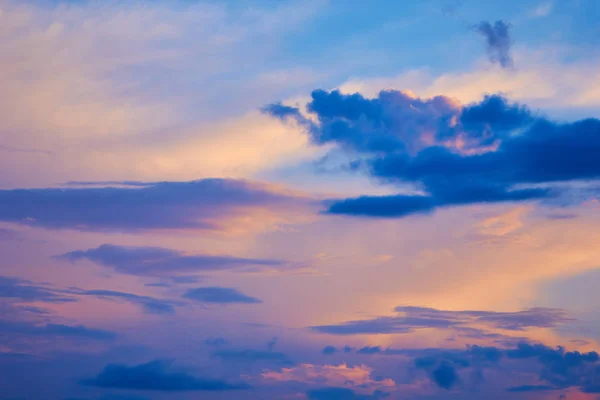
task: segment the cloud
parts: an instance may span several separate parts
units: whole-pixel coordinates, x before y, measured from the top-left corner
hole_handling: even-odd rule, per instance
[[[35,302],[58,303],[72,302],[76,301],[74,298],[66,296],[64,292],[58,291],[45,286],[35,285],[28,281],[10,277],[0,276],[0,298],[2,298],[25,302]]]
[[[446,389],[451,389],[459,380],[455,367],[448,363],[442,363],[441,365],[432,371],[432,380],[440,387]]]
[[[210,271],[237,270],[247,270],[253,268],[280,268],[284,269],[287,267],[283,261],[272,259],[244,258],[225,255],[187,255],[179,251],[160,247],[130,247],[108,244],[104,244],[96,248],[71,252],[57,256],[58,259],[64,259],[74,262],[81,260],[87,260],[112,269],[119,273],[140,276],[159,277]]]
[[[184,294],[184,298],[200,302],[222,304],[233,304],[237,303],[242,304],[258,304],[263,302],[261,300],[244,294],[234,288],[214,287],[204,287],[200,288],[196,288],[190,289]]]
[[[267,215],[286,209],[293,210],[305,201],[288,193],[279,192],[266,185],[239,180],[225,179],[204,179],[190,182],[168,182],[140,183],[139,186],[27,189],[0,190],[0,221],[4,221],[55,229],[73,229],[85,231],[143,231],[161,229],[184,229],[222,231],[227,229],[226,219],[249,215],[254,211],[260,211]]]
[[[431,377],[440,387],[451,388],[459,379],[456,369],[471,367],[474,362],[484,361],[488,365],[479,365],[479,367],[496,365],[502,358],[512,362],[518,361],[522,362],[529,359],[535,359],[542,367],[538,379],[550,385],[541,385],[537,384],[508,387],[507,391],[514,392],[545,391],[563,389],[573,387],[580,387],[583,392],[592,392],[600,382],[596,371],[600,371],[600,357],[597,352],[581,353],[577,351],[566,351],[561,347],[553,348],[540,344],[520,343],[514,348],[504,349],[493,347],[470,346],[465,351],[457,351],[441,350],[429,356],[415,358],[415,365],[430,372]],[[439,375],[434,375],[437,370]]]
[[[372,395],[361,395],[350,389],[341,387],[329,387],[325,388],[309,390],[306,394],[310,400],[357,400],[380,399],[388,397],[390,394],[379,391],[377,391]]]
[[[262,373],[262,377],[266,380],[280,382],[296,381],[312,385],[356,388],[354,389],[379,390],[393,388],[396,384],[391,378],[375,379],[371,377],[373,369],[365,365],[361,365],[349,366],[345,364],[335,365],[325,365],[299,364],[298,366],[287,368],[283,368],[279,371],[266,371]]]
[[[513,67],[513,61],[510,53],[512,42],[509,33],[510,25],[502,20],[497,20],[494,25],[487,21],[483,21],[474,27],[474,30],[486,38],[487,51],[491,61],[495,63],[499,63],[503,68]]]
[[[127,301],[133,304],[141,306],[144,311],[150,314],[173,314],[175,310],[173,303],[169,301],[147,296],[142,296],[130,293],[108,290],[73,290],[72,293],[82,296],[93,296],[100,299],[111,299]]]
[[[600,388],[600,377],[596,374],[600,369],[600,357],[597,352],[581,353],[577,351],[567,352],[561,346],[555,349],[540,345],[533,345],[525,343],[519,345],[516,349],[507,350],[506,355],[512,359],[521,359],[534,358],[538,360],[544,367],[540,374],[540,379],[549,383],[558,388],[564,388],[576,386],[581,386],[583,392],[587,392],[591,393],[600,392],[595,388]]]
[[[51,338],[61,337],[63,338],[100,340],[101,341],[110,341],[116,339],[116,334],[109,331],[99,329],[89,328],[82,325],[69,325],[48,323],[40,325],[26,322],[10,321],[4,321],[0,320],[0,331],[4,334],[12,334],[28,336],[39,336]]]
[[[575,321],[564,311],[559,309],[545,308],[533,308],[515,312],[474,311],[467,310],[463,311],[448,311],[422,307],[399,306],[395,310],[401,315],[392,317],[381,317],[370,319],[345,322],[340,324],[316,326],[310,327],[316,332],[339,335],[408,333],[418,329],[428,328],[449,329],[462,329],[471,324],[481,324],[500,329],[515,331],[523,331],[532,327],[548,328]]]
[[[317,145],[334,144],[347,151],[353,170],[367,173],[381,182],[402,187],[405,193],[383,196],[364,196],[346,199],[336,199],[325,202],[329,213],[336,214],[397,218],[416,213],[429,213],[438,208],[480,203],[519,202],[553,198],[569,192],[568,182],[599,179],[600,169],[594,157],[600,149],[600,119],[586,119],[568,123],[557,123],[536,114],[523,105],[512,103],[501,95],[489,95],[479,102],[463,105],[448,97],[438,96],[428,99],[420,99],[410,93],[392,90],[380,92],[376,98],[368,99],[357,93],[345,95],[336,90],[331,92],[316,90],[306,108],[316,116],[316,121],[298,113],[283,112],[277,109],[266,109],[271,115],[285,120],[292,118],[304,125],[311,140]],[[588,197],[594,194],[580,194]]]
[[[324,347],[322,351],[322,354],[326,355],[330,355],[334,354],[338,352],[338,350],[336,347],[329,345],[325,347]]]
[[[186,391],[219,391],[244,389],[249,387],[245,384],[233,384],[221,380],[202,378],[196,377],[184,372],[169,371],[169,365],[163,361],[156,360],[148,363],[135,366],[130,366],[115,364],[110,364],[106,366],[102,372],[95,377],[90,379],[84,380],[81,383],[85,385],[106,388],[173,392]]]
[[[212,356],[230,362],[248,363],[263,362],[286,365],[293,364],[293,361],[285,354],[280,352],[246,349],[238,350],[234,349],[228,350],[219,350],[212,353]]]
[[[508,392],[526,392],[545,391],[555,390],[557,389],[550,386],[544,385],[524,385],[522,386],[512,387],[507,389]]]
[[[594,351],[583,353],[576,351],[567,351],[561,347],[552,348],[542,344],[522,342],[513,347],[502,347],[470,345],[463,349],[424,348],[396,349],[390,348],[384,349],[380,346],[364,347],[356,352],[364,356],[400,356],[399,360],[410,358],[415,368],[426,372],[430,380],[443,389],[451,389],[461,382],[460,370],[465,370],[482,377],[483,370],[492,369],[497,372],[507,369],[523,372],[524,378],[533,376],[537,379],[530,384],[506,387],[508,392],[548,391],[578,387],[583,392],[600,392],[600,382],[598,374],[600,370],[600,356]]]

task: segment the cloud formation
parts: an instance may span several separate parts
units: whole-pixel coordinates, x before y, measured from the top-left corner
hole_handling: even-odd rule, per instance
[[[123,187],[99,187],[27,189],[0,190],[0,221],[10,222],[55,229],[73,229],[85,231],[141,231],[165,229],[226,230],[226,218],[233,218],[250,213],[254,210],[272,211],[297,208],[304,201],[289,194],[278,192],[268,186],[241,180],[223,179],[204,179],[190,182],[162,182],[129,184]]]
[[[59,259],[64,259],[74,262],[81,260],[87,260],[106,267],[112,268],[115,272],[137,276],[160,277],[171,277],[177,275],[211,271],[236,270],[246,270],[252,268],[286,268],[285,262],[279,260],[271,259],[244,258],[225,255],[188,255],[176,250],[157,247],[131,247],[109,244],[103,244],[96,248],[70,252],[55,257]],[[188,282],[190,277],[185,277],[184,281]]]
[[[549,328],[574,321],[564,310],[548,308],[533,308],[515,312],[474,311],[467,310],[463,311],[450,311],[421,307],[400,306],[395,309],[400,315],[392,317],[381,317],[370,319],[352,321],[331,325],[313,326],[312,329],[317,332],[338,335],[377,334],[406,333],[425,328],[452,329],[462,329],[471,324],[486,325],[490,327],[513,331],[523,331],[532,327]]]
[[[512,365],[512,368],[525,368],[530,374],[537,375],[537,379],[530,384],[518,386],[512,386],[505,388],[509,392],[527,392],[560,390],[576,387],[586,393],[600,393],[600,357],[597,352],[593,351],[582,353],[578,351],[567,351],[561,346],[554,348],[537,343],[520,342],[514,347],[479,346],[475,345],[469,346],[465,349],[445,349],[441,348],[413,349],[396,349],[390,348],[384,349],[380,346],[363,347],[355,353],[365,356],[374,356],[379,355],[407,357],[411,359],[415,368],[426,372],[430,380],[442,389],[451,389],[461,382],[461,375],[458,371],[466,370],[479,373],[485,369],[501,369]]]
[[[66,293],[58,291],[46,286],[36,285],[29,281],[5,276],[0,276],[0,298],[25,302],[36,302],[57,303],[72,302],[77,300],[66,295]]]
[[[82,381],[81,383],[88,386],[95,386],[105,388],[124,389],[158,391],[169,392],[192,391],[218,391],[244,389],[249,387],[245,384],[234,384],[221,380],[202,378],[196,377],[185,372],[170,371],[169,366],[165,361],[156,360],[148,363],[135,366],[129,366],[117,364],[109,364],[96,377]]]
[[[302,114],[299,109],[278,104],[265,107],[264,112],[283,120],[293,120],[303,126],[314,144],[334,144],[345,150],[351,160],[349,168],[367,173],[384,183],[402,186],[405,192],[396,195],[359,197],[325,202],[329,213],[394,218],[416,213],[429,213],[438,208],[479,203],[518,202],[553,198],[569,190],[561,183],[600,178],[600,168],[594,157],[600,149],[600,119],[587,119],[566,123],[557,123],[536,114],[523,105],[512,103],[500,95],[488,95],[482,101],[464,105],[443,95],[424,100],[406,92],[392,90],[382,91],[373,100],[356,93],[347,95],[335,90],[330,92],[315,90],[306,109],[316,117],[316,121]],[[406,185],[412,185],[412,192],[406,192]]]
[[[116,334],[106,330],[90,328],[82,325],[68,325],[51,323],[43,324],[37,324],[26,322],[0,320],[0,333],[5,335],[10,334],[28,336],[36,336],[50,338],[55,338],[59,337],[63,338],[100,340],[101,341],[110,341],[116,339]]]
[[[504,68],[508,68],[513,66],[513,60],[510,52],[512,43],[509,32],[510,28],[510,24],[498,19],[493,25],[488,21],[483,21],[474,27],[475,31],[481,35],[486,39],[486,49],[491,61],[499,64]]]
[[[267,380],[279,382],[292,381],[302,382],[307,384],[333,387],[360,388],[372,391],[393,388],[396,384],[391,378],[376,379],[371,376],[373,369],[365,365],[361,365],[349,366],[345,364],[335,365],[298,364],[300,365],[288,368],[283,368],[279,371],[266,371],[262,373],[262,377]]]

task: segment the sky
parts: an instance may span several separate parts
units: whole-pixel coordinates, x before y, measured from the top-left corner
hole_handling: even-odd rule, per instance
[[[402,1],[296,0],[0,0],[0,398],[8,400],[28,400],[305,399],[309,400],[408,399],[600,399],[600,51],[600,3],[596,0],[408,0]]]

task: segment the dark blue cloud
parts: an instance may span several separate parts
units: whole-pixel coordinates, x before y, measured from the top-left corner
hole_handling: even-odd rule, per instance
[[[586,119],[570,123],[557,123],[536,114],[523,105],[512,103],[500,95],[488,95],[481,101],[463,106],[448,97],[440,96],[429,99],[421,99],[399,91],[382,91],[376,98],[368,99],[359,94],[346,95],[336,91],[316,90],[306,108],[316,116],[316,122],[290,110],[284,114],[266,110],[273,116],[284,119],[294,118],[304,126],[312,141],[317,144],[336,144],[352,158],[352,170],[364,172],[387,184],[413,186],[413,192],[388,196],[364,196],[347,199],[333,199],[325,203],[329,213],[336,214],[397,218],[416,213],[429,213],[438,208],[480,203],[516,202],[550,199],[568,193],[568,187],[555,185],[559,182],[600,179],[600,165],[595,159],[600,150],[600,119]]]
[[[212,353],[213,357],[219,358],[225,361],[241,363],[245,363],[266,362],[272,364],[293,365],[293,361],[285,354],[280,352],[248,349],[230,349],[228,350],[219,350]]]
[[[104,244],[96,248],[71,252],[57,256],[58,259],[65,259],[71,261],[88,260],[103,266],[109,267],[120,273],[142,276],[164,276],[207,271],[245,269],[252,267],[287,267],[283,261],[271,259],[242,258],[225,255],[221,256],[213,255],[187,255],[175,250],[157,247],[130,247],[108,244]]]
[[[75,338],[108,341],[113,340],[117,337],[115,333],[108,331],[99,329],[89,328],[82,325],[77,325],[73,326],[69,325],[48,323],[49,324],[36,324],[27,322],[0,320],[0,334],[7,334],[29,336],[37,336],[51,338],[61,337],[77,339]]]
[[[456,370],[454,366],[447,362],[444,362],[431,372],[431,376],[433,381],[440,387],[446,389],[450,389],[459,381],[459,377]]]
[[[485,324],[497,328],[519,331],[532,327],[553,327],[573,321],[564,310],[548,308],[535,308],[514,312],[475,311],[476,310],[454,311],[439,310],[431,308],[402,306],[395,309],[402,315],[394,317],[381,317],[365,320],[351,321],[333,325],[315,326],[311,328],[318,332],[339,335],[372,334],[406,333],[423,328],[454,329],[462,329],[472,323]]]
[[[173,314],[175,310],[173,303],[169,301],[146,296],[142,296],[130,293],[108,290],[73,290],[72,293],[83,296],[92,296],[103,299],[113,299],[126,301],[136,305],[141,306],[144,311],[151,314]]]
[[[81,383],[85,385],[106,388],[141,390],[171,392],[188,391],[218,391],[242,389],[248,388],[247,384],[233,384],[222,380],[202,378],[196,377],[185,372],[169,371],[168,364],[160,360],[156,360],[148,363],[135,366],[128,366],[116,364],[110,364],[106,366],[102,372],[95,377],[90,379],[84,380]]]
[[[336,347],[329,345],[327,346],[325,346],[322,351],[322,354],[327,355],[331,355],[336,353],[339,351]]]
[[[427,196],[413,196],[396,195],[392,196],[362,196],[355,198],[350,198],[332,202],[328,209],[328,213],[333,214],[345,214],[358,216],[381,217],[402,217],[410,214],[419,213],[426,214],[432,212],[436,206],[432,198]]]
[[[600,355],[596,352],[581,353],[577,351],[566,352],[562,347],[552,348],[539,344],[531,344],[523,343],[517,346],[517,348],[506,350],[507,357],[513,359],[536,359],[543,367],[539,377],[543,381],[547,382],[553,386],[550,387],[556,389],[572,387],[581,387],[581,391],[591,393],[600,392]]]
[[[205,179],[191,182],[171,182],[139,183],[135,186],[117,187],[95,187],[0,190],[0,220],[50,228],[64,228],[97,231],[134,231],[156,229],[201,229],[218,230],[223,228],[218,218],[238,215],[242,211],[254,207],[270,207],[289,205],[297,199],[273,192],[265,186],[244,181],[227,179]]]
[[[583,392],[587,391],[591,392],[595,386],[600,388],[600,355],[596,352],[581,353],[577,351],[566,351],[561,347],[553,348],[540,344],[520,343],[517,347],[512,349],[502,350],[506,357],[513,360],[534,359],[542,365],[542,369],[539,376],[540,380],[548,383],[551,385],[532,385],[513,388],[509,388],[510,391],[540,391],[574,387],[581,387]]]
[[[361,395],[348,388],[332,387],[328,387],[326,388],[314,389],[307,392],[308,399],[315,400],[357,400],[382,399],[388,397],[389,394],[378,390],[373,393],[373,395]]]
[[[10,277],[0,276],[0,298],[11,299],[26,302],[37,302],[56,303],[71,302],[76,301],[74,298],[66,296],[65,293],[55,290],[46,286],[36,285],[28,281]]]
[[[469,369],[476,380],[483,380],[483,370],[490,368],[497,368],[504,361],[508,362],[499,368],[526,362],[529,368],[533,366],[532,361],[537,362],[541,367],[537,381],[545,383],[506,388],[511,392],[542,391],[557,390],[575,387],[579,387],[582,392],[591,393],[600,393],[600,355],[594,351],[583,353],[576,351],[566,351],[561,347],[554,348],[543,345],[523,342],[511,348],[472,345],[462,349],[447,349],[437,348],[415,349],[405,349],[383,348],[379,346],[363,347],[355,352],[364,356],[399,356],[411,358],[416,369],[425,371],[434,383],[444,389],[451,389],[460,381],[459,370]]]
[[[500,64],[503,68],[513,67],[513,61],[510,52],[512,43],[509,32],[510,25],[502,20],[498,20],[492,25],[489,21],[481,21],[474,29],[486,39],[487,51],[491,61]]]
[[[228,304],[238,303],[247,304],[258,304],[263,302],[261,300],[244,294],[233,288],[215,287],[203,287],[201,288],[196,288],[188,290],[184,295],[184,298],[193,300],[199,302],[209,303]]]

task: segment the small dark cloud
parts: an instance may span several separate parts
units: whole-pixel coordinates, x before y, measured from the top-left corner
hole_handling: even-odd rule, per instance
[[[295,363],[285,354],[280,352],[246,349],[238,350],[234,349],[228,350],[219,350],[212,353],[213,357],[219,358],[225,361],[244,363],[265,362],[274,364],[291,365]]]
[[[394,195],[390,196],[363,196],[333,201],[329,204],[328,213],[333,214],[343,214],[359,216],[378,217],[403,217],[412,214],[427,214],[432,212],[436,207],[435,203],[429,196],[419,196]]]
[[[431,376],[433,381],[440,387],[446,389],[451,389],[460,380],[455,367],[449,363],[444,362],[439,366],[433,370]]]
[[[510,25],[504,21],[498,20],[493,25],[488,21],[483,21],[474,27],[475,31],[482,35],[486,40],[487,51],[491,61],[495,63],[499,63],[503,68],[508,68],[513,66],[513,60],[511,54],[511,49],[512,41],[509,33]]]
[[[244,294],[234,288],[214,287],[203,287],[201,288],[196,288],[188,290],[183,297],[194,301],[207,303],[226,304],[232,304],[236,303],[247,304],[258,304],[263,302],[256,298]]]
[[[104,244],[96,248],[71,252],[57,256],[58,259],[64,259],[74,262],[81,260],[87,260],[103,266],[111,268],[117,272],[127,274],[139,276],[152,276],[161,277],[171,275],[220,270],[242,270],[252,267],[258,267],[285,268],[285,263],[279,260],[269,259],[244,258],[224,255],[220,256],[214,255],[187,255],[179,251],[160,247],[129,247],[110,244]],[[190,276],[184,276],[184,282],[191,282]]]
[[[329,345],[327,346],[325,346],[322,351],[322,354],[326,355],[330,355],[334,354],[338,352],[338,350],[336,347]]]
[[[168,364],[163,361],[157,360],[148,363],[135,366],[130,366],[115,364],[110,364],[105,367],[103,371],[94,378],[84,380],[80,383],[84,385],[106,388],[140,390],[171,392],[190,391],[219,391],[243,389],[250,387],[245,384],[235,384],[220,380],[196,377],[185,372],[175,371],[171,371]]]

